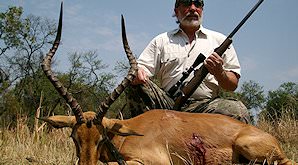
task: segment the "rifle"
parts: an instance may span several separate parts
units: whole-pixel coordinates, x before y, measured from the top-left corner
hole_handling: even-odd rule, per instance
[[[182,73],[182,77],[181,78],[176,84],[171,87],[167,93],[171,98],[175,98],[176,96],[174,95],[176,92],[180,87],[185,79],[188,78],[191,73],[197,66],[203,62],[206,58],[201,52],[198,57],[197,57],[195,61],[192,65],[187,71]]]
[[[182,86],[180,92],[176,95],[175,100],[174,109],[176,110],[180,110],[181,108],[186,102],[191,95],[192,95],[202,82],[209,72],[207,68],[203,65],[202,65],[199,70],[201,70],[194,73],[194,77],[184,86]],[[222,44],[214,50],[219,56],[222,56],[224,52],[228,49],[232,42],[232,38],[235,34],[248,19],[264,0],[259,0],[259,1],[249,12],[237,26],[228,36]],[[179,81],[178,85],[180,86],[183,83]],[[204,55],[200,53],[199,56],[203,56],[206,57]],[[184,75],[183,77],[183,81],[186,79]],[[177,87],[173,87],[171,88],[175,88]],[[178,83],[174,84],[177,85],[177,84]]]

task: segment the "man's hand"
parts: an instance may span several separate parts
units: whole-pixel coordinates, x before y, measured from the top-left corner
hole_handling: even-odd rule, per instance
[[[214,53],[211,54],[204,62],[205,67],[208,69],[209,73],[215,76],[216,77],[220,76],[224,71],[223,67],[224,61],[218,54],[214,52]]]
[[[146,84],[145,83],[147,82],[148,78],[148,76],[144,69],[139,67],[138,69],[138,73],[136,78],[132,81],[132,85]]]
[[[222,88],[230,91],[234,91],[237,88],[239,79],[240,77],[238,74],[231,71],[225,71],[223,67],[224,61],[216,52],[215,52],[211,54],[204,62],[205,67],[207,68],[210,74],[214,75],[215,78],[218,82],[220,87],[222,87]]]

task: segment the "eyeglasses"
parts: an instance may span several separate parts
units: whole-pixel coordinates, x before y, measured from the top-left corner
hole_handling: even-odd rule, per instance
[[[193,3],[197,8],[205,6],[204,5],[204,4],[203,0],[177,0],[175,6],[176,8],[181,4],[185,6],[191,6],[192,4]]]

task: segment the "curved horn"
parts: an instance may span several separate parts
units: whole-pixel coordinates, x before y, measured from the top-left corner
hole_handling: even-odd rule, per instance
[[[124,90],[132,81],[136,76],[138,68],[137,67],[137,62],[131,51],[129,46],[128,43],[126,35],[125,24],[123,15],[121,15],[121,19],[122,35],[123,46],[128,58],[130,65],[131,66],[127,75],[122,81],[120,85],[119,84],[110,95],[106,98],[104,102],[102,102],[98,109],[98,111],[96,119],[98,120],[102,120],[111,104],[117,99]]]
[[[56,89],[59,93],[66,101],[71,107],[72,110],[76,118],[77,122],[81,122],[84,120],[83,116],[83,112],[80,106],[77,102],[75,98],[71,95],[63,85],[54,74],[51,68],[51,65],[52,59],[55,54],[56,50],[57,50],[60,43],[61,38],[62,26],[63,5],[63,3],[62,1],[61,5],[59,21],[57,34],[53,45],[49,52],[46,55],[42,63],[42,68],[45,74]]]

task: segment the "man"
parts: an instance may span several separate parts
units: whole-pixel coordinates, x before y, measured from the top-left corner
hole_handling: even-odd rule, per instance
[[[232,45],[221,57],[213,51],[217,47],[227,38],[222,34],[207,29],[202,26],[204,1],[202,0],[176,0],[174,12],[179,26],[177,29],[161,34],[154,38],[145,49],[140,56],[138,60],[139,67],[138,74],[132,85],[141,85],[142,89],[137,92],[139,96],[145,98],[139,100],[145,102],[146,97],[154,101],[161,96],[160,102],[165,99],[168,104],[173,104],[164,93],[157,90],[155,85],[149,79],[149,77],[157,77],[163,90],[168,91],[182,77],[182,73],[188,70],[195,60],[197,56],[201,53],[207,57],[204,63],[210,74],[208,74],[202,83],[189,100],[188,104],[183,109],[184,111],[210,113],[221,113],[238,119],[245,122],[249,122],[249,116],[246,108],[241,102],[233,100],[226,100],[218,98],[220,88],[230,91],[234,91],[237,87],[240,76],[240,65],[235,51]],[[186,83],[193,77],[192,73],[185,81]],[[156,94],[152,97],[150,96],[152,92]],[[157,106],[153,108],[165,108]],[[133,95],[134,99],[136,99],[136,95]],[[152,108],[150,105],[148,109]],[[143,94],[141,91],[145,91]],[[196,69],[200,67],[199,65]]]

